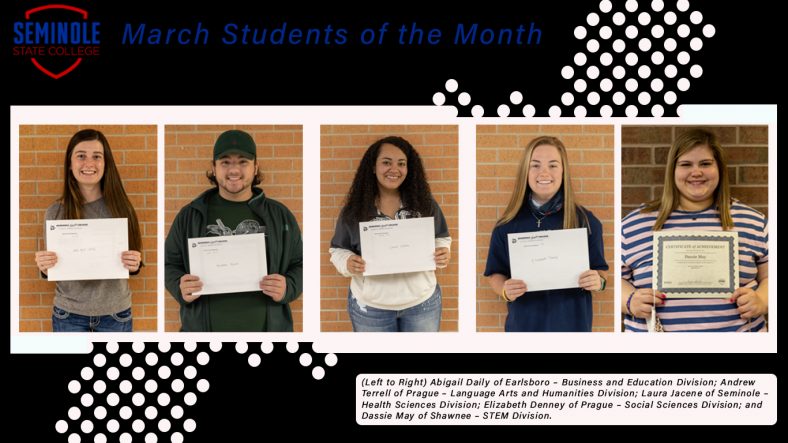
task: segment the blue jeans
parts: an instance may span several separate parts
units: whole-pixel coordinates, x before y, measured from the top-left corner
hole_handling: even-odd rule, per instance
[[[90,316],[86,316],[68,312],[55,306],[53,309],[52,319],[54,332],[132,332],[132,317],[131,308],[125,310],[112,315]]]
[[[442,302],[440,286],[436,284],[436,288],[432,296],[420,304],[403,310],[390,310],[380,309],[369,306],[360,306],[349,290],[348,299],[348,310],[354,332],[439,332]]]

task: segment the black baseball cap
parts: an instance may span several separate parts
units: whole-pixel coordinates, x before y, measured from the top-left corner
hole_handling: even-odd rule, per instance
[[[214,147],[214,160],[217,160],[225,156],[233,154],[237,154],[252,160],[256,160],[256,145],[251,135],[241,130],[234,129],[226,131],[219,136],[216,141]]]

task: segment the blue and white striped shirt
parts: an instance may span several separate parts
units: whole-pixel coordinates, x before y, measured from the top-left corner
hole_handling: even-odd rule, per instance
[[[726,299],[668,299],[666,306],[657,306],[656,313],[665,332],[686,332],[705,331],[716,332],[739,331],[766,331],[764,315],[748,321],[740,317],[736,304]],[[653,229],[658,213],[654,212],[641,214],[642,207],[623,218],[622,224],[622,278],[627,280],[637,288],[652,288],[652,257]],[[732,198],[731,211],[735,230],[739,234],[739,274],[740,286],[758,289],[757,266],[768,262],[768,229],[766,216]],[[691,230],[722,231],[722,226],[716,205],[703,211],[693,212],[674,210],[664,225],[662,230]],[[626,331],[643,332],[647,330],[645,320],[627,315],[624,322]]]

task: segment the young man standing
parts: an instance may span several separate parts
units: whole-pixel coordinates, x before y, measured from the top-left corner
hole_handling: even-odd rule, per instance
[[[289,303],[300,296],[302,288],[302,243],[300,230],[294,216],[283,204],[266,197],[262,189],[256,187],[262,180],[256,153],[256,144],[248,133],[238,130],[230,130],[221,134],[215,142],[212,168],[206,175],[215,187],[204,192],[179,212],[172,225],[165,244],[165,274],[166,288],[180,305],[180,315],[183,332],[221,331],[248,332],[287,332],[293,330],[293,322]],[[249,234],[264,233],[266,242],[267,274],[259,283],[259,290],[236,293],[201,295],[197,294],[203,287],[200,276],[189,274],[188,238]]]

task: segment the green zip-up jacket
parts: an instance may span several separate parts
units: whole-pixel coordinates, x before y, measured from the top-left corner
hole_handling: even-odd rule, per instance
[[[280,302],[276,302],[261,292],[261,296],[268,302],[267,310],[266,329],[271,332],[293,332],[293,322],[289,303],[301,295],[303,267],[302,258],[302,242],[300,230],[293,214],[282,204],[265,196],[261,188],[252,188],[254,196],[248,203],[252,211],[261,218],[266,227],[266,254],[269,274],[279,274],[285,276],[287,285],[285,294]],[[206,197],[219,192],[217,187],[203,193],[179,212],[172,224],[165,243],[165,287],[180,305],[180,316],[183,332],[210,332],[210,313],[209,306],[211,297],[201,297],[191,303],[185,303],[180,290],[180,278],[189,272],[188,238],[206,237],[207,215]]]

